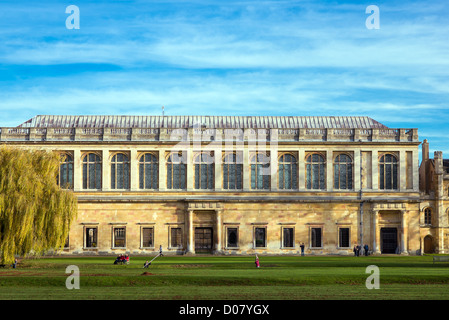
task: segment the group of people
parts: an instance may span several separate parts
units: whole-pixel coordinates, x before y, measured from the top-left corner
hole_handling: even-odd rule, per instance
[[[354,255],[355,256],[360,256],[362,253],[362,246],[360,245],[355,245],[353,249]],[[364,255],[367,256],[369,255],[369,247],[366,243],[363,247],[364,251]]]
[[[127,253],[126,255],[120,254],[121,255],[117,256],[116,261],[115,259],[114,264],[129,264],[129,256]]]

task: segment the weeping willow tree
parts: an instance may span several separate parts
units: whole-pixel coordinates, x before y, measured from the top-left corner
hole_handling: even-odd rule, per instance
[[[68,236],[70,226],[77,213],[77,201],[73,192],[61,189],[57,184],[57,177],[59,172],[60,158],[58,154],[40,150],[34,151],[4,146],[0,146],[0,260],[2,264],[9,264],[14,261],[15,255],[26,256],[32,254],[39,255],[50,250],[57,250],[63,247]]]

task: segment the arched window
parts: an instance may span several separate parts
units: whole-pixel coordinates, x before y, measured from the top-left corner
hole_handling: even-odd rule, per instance
[[[279,185],[279,189],[283,189],[292,190],[297,189],[297,161],[296,157],[291,154],[286,153],[280,156],[278,163],[279,169],[279,177],[278,181]]]
[[[73,157],[69,154],[61,154],[61,159],[59,168],[58,179],[58,183],[61,188],[68,189],[73,189]]]
[[[433,224],[432,223],[432,212],[431,208],[425,208],[424,213],[424,224],[429,225]]]
[[[268,190],[270,187],[270,161],[269,155],[262,153],[258,153],[253,155],[250,159],[251,167],[251,189],[259,189]]]
[[[101,189],[102,179],[102,164],[100,156],[94,153],[89,153],[84,156],[83,161],[83,189]]]
[[[158,168],[159,170],[158,158],[154,154],[150,153],[144,153],[139,159],[139,189],[158,189]]]
[[[398,189],[398,168],[397,159],[394,155],[390,154],[385,154],[380,158],[379,163],[379,189],[384,190],[394,190]]]
[[[130,183],[130,168],[129,159],[127,155],[123,153],[117,153],[112,157],[111,164],[111,189],[129,189]]]
[[[236,161],[239,159],[235,153],[229,153],[224,156],[222,167],[223,167],[223,189],[243,189],[243,178],[242,180],[243,172],[243,165],[240,161]]]
[[[323,190],[326,188],[325,169],[325,161],[323,156],[317,153],[313,153],[306,157],[306,189],[319,189]]]
[[[195,181],[195,189],[214,189],[214,181],[215,177],[214,170],[214,159],[211,153],[204,152],[197,155],[194,159]]]
[[[186,167],[185,160],[182,155],[182,152],[178,153],[172,153],[168,158],[166,163],[167,167],[167,189],[186,189]]]
[[[349,155],[341,154],[334,158],[334,189],[353,189],[353,168],[352,159]]]

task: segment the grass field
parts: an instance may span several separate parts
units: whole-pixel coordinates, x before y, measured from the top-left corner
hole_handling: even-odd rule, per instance
[[[254,256],[197,256],[193,257],[181,256],[165,256],[156,259],[148,269],[142,269],[146,257],[132,257],[129,265],[113,265],[114,257],[57,257],[22,260],[16,269],[8,267],[0,270],[0,299],[19,299],[23,300],[44,299],[55,300],[66,299],[97,300],[101,299],[114,300],[140,299],[161,300],[273,300],[336,299],[340,300],[361,299],[411,299],[428,300],[449,299],[449,263],[432,263],[432,256],[372,256],[368,257],[314,256],[299,257],[295,256],[260,256],[261,268],[255,268]],[[71,275],[65,272],[68,265],[76,265],[80,271],[80,289],[66,289],[66,278]],[[380,288],[368,290],[365,283],[370,274],[364,272],[369,264],[379,267]]]

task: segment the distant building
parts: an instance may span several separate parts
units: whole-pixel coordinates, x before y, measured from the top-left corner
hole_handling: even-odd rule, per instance
[[[353,246],[367,244],[374,253],[420,254],[424,252],[447,252],[448,169],[439,152],[432,161],[423,152],[423,164],[419,167],[419,142],[417,129],[391,129],[368,117],[158,116],[37,116],[15,128],[1,128],[0,142],[4,144],[45,149],[61,153],[62,160],[58,179],[61,187],[73,190],[79,199],[78,219],[73,223],[64,253],[72,254],[149,254],[158,252],[161,244],[165,254],[192,254],[205,253],[228,254],[298,254],[304,242],[306,254],[353,254]],[[426,141],[422,148],[429,148]]]

